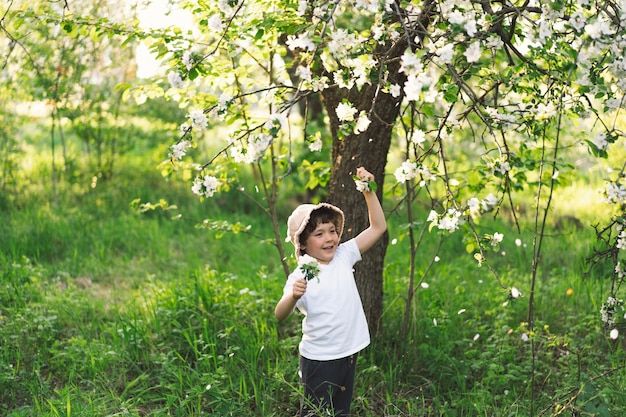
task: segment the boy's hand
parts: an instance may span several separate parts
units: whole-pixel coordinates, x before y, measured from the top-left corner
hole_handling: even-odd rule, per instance
[[[301,298],[304,294],[306,291],[307,286],[307,282],[305,278],[300,278],[295,281],[293,285],[292,290],[293,297],[297,300]]]
[[[368,182],[370,181],[374,181],[374,176],[368,171],[364,168],[362,167],[358,167],[356,171],[356,176],[362,181]]]

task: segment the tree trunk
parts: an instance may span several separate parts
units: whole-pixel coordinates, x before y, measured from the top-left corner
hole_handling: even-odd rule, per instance
[[[399,115],[402,96],[394,97],[378,90],[385,82],[380,82],[349,90],[335,87],[322,91],[322,98],[324,106],[329,116],[333,143],[331,179],[329,185],[329,201],[343,209],[347,218],[343,240],[353,237],[368,226],[367,208],[356,190],[352,177],[357,167],[363,166],[375,176],[378,187],[377,195],[381,201],[384,179],[384,174],[395,121]],[[383,279],[384,259],[388,242],[388,235],[386,234],[381,240],[363,256],[363,260],[356,265],[355,276],[371,332],[375,336],[380,328],[382,315]],[[387,77],[386,82],[403,87],[407,77],[400,72],[401,58],[409,46],[409,37],[417,42],[411,45],[412,49],[419,48],[425,32],[424,28],[429,27],[432,16],[437,10],[435,1],[426,0],[423,4],[421,16],[409,31],[415,31],[416,37],[404,36],[396,39],[392,46],[381,44],[373,56],[378,57],[381,64],[379,76]],[[366,132],[339,139],[339,123],[336,113],[336,107],[345,98],[357,109],[366,111],[371,122]],[[406,11],[397,8],[398,15],[394,13],[390,17],[395,20]]]
[[[367,85],[358,91],[335,88],[325,90],[323,94],[323,102],[330,119],[333,141],[331,178],[329,184],[329,202],[343,209],[346,218],[343,240],[350,239],[366,228],[369,223],[366,204],[357,190],[352,177],[356,172],[356,167],[363,166],[375,176],[378,187],[377,194],[381,202],[387,156],[391,142],[393,121],[398,117],[400,98],[377,92],[376,87]],[[356,265],[355,276],[371,332],[374,336],[378,332],[382,316],[383,282],[384,259],[388,242],[388,235],[386,235],[363,256],[363,260]],[[338,134],[339,123],[335,109],[344,98],[348,99],[356,109],[368,111],[371,122],[366,132],[339,139]]]

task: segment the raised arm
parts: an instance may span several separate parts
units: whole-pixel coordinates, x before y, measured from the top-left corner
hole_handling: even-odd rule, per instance
[[[387,225],[384,213],[380,202],[375,192],[371,191],[363,191],[362,193],[365,199],[368,209],[369,223],[369,227],[357,235],[355,239],[360,252],[363,253],[370,249],[382,236],[387,229]],[[357,169],[357,177],[365,181],[373,181],[375,177],[362,167]]]

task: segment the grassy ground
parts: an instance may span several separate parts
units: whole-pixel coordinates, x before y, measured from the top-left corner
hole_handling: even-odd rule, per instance
[[[254,234],[270,237],[271,225],[252,210],[231,210],[233,202],[211,200],[201,203],[192,198],[187,185],[166,182],[148,170],[130,168],[93,188],[87,183],[61,196],[58,205],[49,204],[48,190],[20,197],[0,213],[1,250],[0,313],[0,416],[294,416],[298,405],[297,366],[298,316],[279,325],[272,313],[284,280],[275,248],[250,234],[228,235],[194,227],[199,220],[229,215],[231,220],[253,225]],[[536,288],[535,329],[527,328],[532,237],[525,230],[518,236],[509,224],[501,250],[491,260],[499,273],[498,280],[485,268],[478,268],[458,236],[448,240],[438,255],[440,259],[418,287],[410,311],[407,336],[400,337],[408,282],[406,240],[399,239],[389,247],[384,278],[385,299],[382,331],[360,357],[353,412],[360,416],[490,416],[623,415],[626,410],[624,355],[621,341],[608,339],[598,313],[609,283],[598,273],[583,281],[584,259],[592,243],[591,229],[585,224],[562,227],[547,238]],[[158,210],[140,214],[129,204],[134,198],[152,202],[167,196],[184,216],[172,221],[171,213]],[[421,272],[433,257],[436,239],[433,235],[420,250],[417,268]],[[390,240],[402,235],[400,221],[390,219]],[[517,286],[524,296],[513,301],[507,298],[509,286]],[[524,243],[520,247],[514,243],[516,236]]]

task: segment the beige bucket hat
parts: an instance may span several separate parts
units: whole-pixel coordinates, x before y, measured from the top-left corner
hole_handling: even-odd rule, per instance
[[[298,206],[289,217],[287,222],[288,226],[287,234],[288,234],[287,240],[293,244],[295,248],[296,257],[299,257],[299,251],[300,247],[299,240],[300,235],[306,227],[310,219],[311,213],[315,210],[324,207],[328,208],[334,211],[338,214],[339,223],[337,226],[337,231],[340,241],[343,232],[345,219],[343,211],[337,207],[328,203],[321,203],[317,204],[303,204]]]

